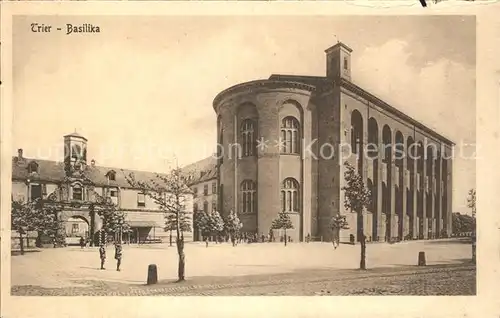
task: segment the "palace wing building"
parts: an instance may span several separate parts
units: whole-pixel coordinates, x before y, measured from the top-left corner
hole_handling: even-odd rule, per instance
[[[362,223],[367,240],[376,241],[437,238],[451,234],[452,172],[452,155],[453,142],[415,120],[353,83],[351,71],[351,48],[340,42],[326,50],[326,76],[273,75],[266,79],[243,83],[224,90],[215,97],[213,104],[217,117],[217,140],[221,147],[217,162],[218,204],[223,215],[233,209],[238,211],[245,231],[267,234],[277,213],[283,210],[290,215],[295,229],[287,231],[294,241],[303,241],[307,235],[325,240],[331,240],[330,219],[337,214],[346,215],[350,228],[341,233],[341,240],[358,240]],[[355,166],[372,195],[372,205],[359,217],[344,208],[342,188],[344,184],[344,160]],[[361,154],[368,144],[379,146],[366,155]],[[396,153],[415,153],[415,156],[395,156]],[[239,145],[240,158],[235,155],[234,144]]]
[[[60,162],[45,160],[24,158],[22,149],[18,149],[18,156],[13,157],[12,168],[12,199],[20,201],[31,201],[39,198],[53,201],[65,206],[60,216],[64,224],[67,243],[78,243],[80,237],[93,237],[102,226],[102,219],[97,215],[91,214],[89,208],[92,203],[96,203],[99,197],[112,201],[118,209],[125,212],[125,220],[130,225],[132,232],[123,238],[135,242],[147,242],[165,240],[169,233],[165,231],[165,215],[151,198],[143,194],[139,189],[131,187],[125,177],[132,173],[136,181],[148,182],[155,180],[162,184],[157,173],[97,166],[93,160],[87,165],[87,139],[77,133],[64,136],[64,160]],[[192,199],[190,195],[186,200],[185,210],[192,213]],[[192,233],[184,233],[186,241],[192,239]]]

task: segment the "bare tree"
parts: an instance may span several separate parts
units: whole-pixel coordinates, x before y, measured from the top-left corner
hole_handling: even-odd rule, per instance
[[[189,178],[178,166],[165,175],[158,174],[156,178],[148,181],[142,181],[136,180],[134,174],[130,173],[126,178],[128,182],[132,187],[140,189],[143,193],[154,200],[164,214],[166,219],[175,224],[177,252],[178,252],[178,281],[185,281],[185,264],[184,241],[184,231],[191,231],[190,218],[190,216],[186,208],[186,204],[193,193],[188,186]]]
[[[474,224],[472,236],[472,258],[475,262],[476,258],[476,226],[477,226],[475,221],[476,215],[476,191],[474,188],[469,190],[467,201],[468,202],[468,206],[471,210],[472,214],[472,217],[474,221]]]
[[[344,201],[344,205],[346,209],[356,212],[358,219],[363,217],[363,210],[369,206],[371,202],[370,198],[371,194],[370,190],[367,189],[364,184],[361,176],[356,172],[354,167],[347,162],[343,163],[345,168],[344,177],[347,186],[342,187],[345,196]],[[366,268],[366,239],[364,233],[363,222],[358,222],[359,226],[358,232],[360,236],[361,250],[360,269],[365,270]]]

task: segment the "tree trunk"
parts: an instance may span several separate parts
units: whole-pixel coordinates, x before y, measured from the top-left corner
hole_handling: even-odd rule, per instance
[[[37,236],[36,240],[35,245],[37,248],[41,248],[42,246],[42,233],[41,231],[37,231]]]
[[[284,230],[284,245],[287,246],[287,240],[286,227]]]
[[[20,244],[20,254],[23,255],[24,255],[24,244],[22,234],[23,233],[19,232]]]
[[[172,230],[170,230],[169,241],[170,246],[172,246]]]
[[[362,270],[366,270],[366,239],[364,233],[362,233],[361,236],[360,240],[361,250],[360,269]]]
[[[178,210],[177,214],[176,231],[177,238],[176,241],[177,245],[177,249],[179,258],[178,267],[178,281],[184,281],[185,279],[185,262],[184,245],[184,241],[182,236],[181,238],[181,227],[179,217],[180,219],[180,213]]]
[[[185,260],[184,245],[184,241],[182,237],[178,237],[177,240],[177,249],[179,258],[178,269],[178,281],[184,281],[185,279]]]
[[[27,231],[26,236],[26,241],[27,239],[26,246],[28,249],[30,247],[29,242],[29,231]]]

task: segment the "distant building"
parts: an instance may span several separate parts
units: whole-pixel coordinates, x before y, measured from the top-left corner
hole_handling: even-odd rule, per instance
[[[238,212],[243,223],[243,230],[266,234],[279,211],[289,213],[295,229],[288,231],[294,241],[303,241],[308,234],[316,238],[331,239],[329,224],[333,215],[345,214],[351,229],[341,232],[342,240],[358,239],[361,221],[366,237],[376,241],[439,237],[451,234],[452,172],[452,152],[453,142],[415,120],[353,83],[351,71],[351,49],[342,42],[326,50],[326,76],[272,75],[267,79],[248,82],[231,87],[219,93],[214,99],[213,106],[217,116],[217,134],[222,153],[216,165],[219,193],[219,206],[223,216],[233,209]],[[372,194],[372,204],[361,218],[344,209],[342,188],[344,184],[344,160],[355,166]],[[396,150],[406,154],[413,149],[420,158],[395,158]],[[360,156],[368,143],[378,146],[375,152]],[[349,145],[354,155],[344,157],[345,152],[343,145]],[[236,156],[232,147],[239,144],[241,157]]]
[[[182,170],[191,177],[191,180],[189,186],[193,192],[193,210],[195,216],[198,211],[209,213],[214,211],[218,211],[218,197],[217,176],[216,161],[215,157],[209,157],[184,167]],[[194,240],[200,240],[201,237],[195,223],[194,225]]]
[[[64,137],[64,158],[62,162],[51,161],[24,157],[22,148],[18,150],[18,156],[12,158],[12,196],[14,200],[30,201],[39,198],[52,200],[63,205],[64,209],[61,213],[60,217],[64,222],[67,243],[77,243],[80,236],[89,237],[95,236],[102,225],[102,220],[98,215],[94,216],[89,211],[90,204],[95,202],[99,197],[103,197],[115,203],[119,209],[125,212],[127,223],[131,226],[132,232],[123,238],[135,242],[142,242],[154,239],[163,238],[170,233],[164,231],[165,225],[164,214],[160,211],[157,204],[150,198],[137,189],[130,186],[125,177],[132,173],[137,181],[148,182],[157,178],[157,174],[152,172],[137,171],[119,168],[113,168],[97,166],[94,161],[87,165],[87,139],[75,132]],[[186,199],[186,211],[192,212],[192,196]],[[190,240],[193,233],[184,233],[185,239]]]

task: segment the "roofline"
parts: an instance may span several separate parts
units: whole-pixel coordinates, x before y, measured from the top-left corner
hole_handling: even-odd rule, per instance
[[[343,47],[345,49],[350,53],[353,51],[351,48],[342,42],[336,42],[338,43],[334,45],[325,50],[325,53],[329,53],[333,50],[339,47]]]
[[[223,100],[226,95],[240,91],[253,89],[263,87],[275,89],[278,88],[294,88],[312,92],[315,91],[316,87],[312,85],[305,84],[300,82],[286,81],[264,79],[262,80],[258,80],[241,83],[230,87],[217,94],[213,101],[213,105],[214,109]]]
[[[342,86],[367,99],[373,102],[378,106],[397,116],[410,123],[417,128],[418,128],[432,136],[441,140],[452,146],[456,145],[454,142],[438,133],[409,116],[390,105],[374,95],[365,90],[353,83],[341,77],[341,86]]]
[[[62,137],[66,138],[70,137],[84,139],[82,140],[88,141],[88,139],[80,135],[81,136],[77,136],[72,134],[69,134]]]
[[[217,175],[213,176],[213,177],[202,180],[197,180],[194,182],[190,182],[186,184],[189,186],[191,186],[205,182],[212,181],[217,179]]]

